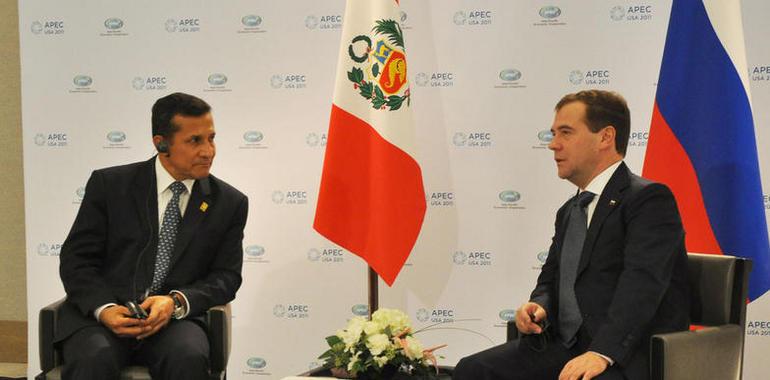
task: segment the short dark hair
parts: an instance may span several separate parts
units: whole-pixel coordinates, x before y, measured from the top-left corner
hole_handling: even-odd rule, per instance
[[[586,105],[585,117],[585,121],[591,131],[595,134],[605,127],[611,125],[615,128],[616,132],[615,141],[616,147],[616,151],[625,157],[630,133],[630,111],[626,101],[620,94],[610,91],[597,90],[586,90],[566,95],[558,102],[555,108],[557,112],[566,105],[575,102],[581,102]]]
[[[178,115],[195,117],[205,115],[211,111],[210,105],[203,100],[195,96],[179,92],[176,92],[161,98],[156,101],[152,108],[152,115],[151,119],[153,136],[159,135],[170,141],[176,131],[177,132],[179,127],[173,124],[172,120],[174,116]]]

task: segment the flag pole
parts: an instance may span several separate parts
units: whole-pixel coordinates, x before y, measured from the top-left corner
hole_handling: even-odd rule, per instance
[[[369,311],[369,319],[371,320],[372,315],[378,308],[378,275],[371,266],[368,266],[368,289]]]

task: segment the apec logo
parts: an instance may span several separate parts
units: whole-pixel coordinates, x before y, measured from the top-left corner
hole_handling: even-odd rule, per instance
[[[75,190],[74,194],[75,196],[72,203],[75,205],[81,204],[84,198],[85,194],[85,187],[79,187]]]
[[[119,18],[114,17],[108,18],[102,23],[105,29],[99,36],[124,36],[128,35],[123,29],[125,25],[124,21]]]
[[[495,88],[520,88],[527,87],[519,83],[522,77],[522,72],[517,69],[513,68],[509,68],[501,70],[498,74],[499,83],[495,85]]]
[[[649,132],[631,132],[629,137],[629,141],[628,146],[631,147],[646,147],[648,142],[649,136]]]
[[[325,16],[308,15],[305,20],[305,24],[306,28],[312,30],[316,29],[323,30],[332,30],[341,28],[343,19],[342,15],[323,15]]]
[[[266,253],[266,249],[262,246],[256,244],[252,244],[245,247],[243,251],[244,253],[244,261],[251,263],[269,263],[269,261],[265,259]]]
[[[498,315],[500,319],[501,320],[506,322],[513,321],[515,320],[516,310],[510,309],[504,309],[500,311]]]
[[[653,9],[652,5],[646,4],[635,4],[637,5],[621,6],[615,6],[610,9],[610,18],[614,21],[650,21],[653,17]]]
[[[229,81],[229,79],[227,75],[223,73],[211,73],[207,78],[208,87],[202,91],[209,92],[228,92],[233,91],[226,86]]]
[[[548,257],[549,253],[548,251],[540,251],[536,256],[537,260],[542,264],[544,264],[546,261]]]
[[[325,147],[327,143],[327,133],[319,133],[311,132],[306,136],[305,140],[306,144],[310,147]]]
[[[491,10],[479,9],[466,11],[460,10],[456,12],[453,16],[453,21],[455,25],[460,26],[477,26],[488,25],[492,24],[493,20],[493,13]]]
[[[487,251],[471,251],[466,254],[462,251],[456,251],[453,256],[453,261],[456,265],[479,266],[492,266],[492,253]]]
[[[145,90],[167,90],[168,81],[167,77],[159,75],[156,76],[140,77],[139,76],[135,77],[132,81],[132,86],[136,91]]]
[[[307,204],[308,200],[307,191],[293,190],[283,192],[285,191],[275,190],[272,195],[272,201],[277,204],[298,205],[302,205]]]
[[[241,28],[236,33],[263,33],[267,31],[261,27],[263,23],[263,19],[260,15],[250,14],[248,15],[244,15],[241,19]]]
[[[126,141],[127,137],[126,133],[122,131],[117,130],[111,131],[106,134],[106,139],[108,143],[104,148],[129,148],[123,143]]]
[[[480,148],[488,148],[492,146],[493,142],[493,137],[490,132],[482,131],[476,131],[472,132],[456,132],[453,137],[452,142],[457,147]]]
[[[453,87],[454,83],[454,72],[435,72],[429,73],[421,72],[417,73],[414,80],[416,85],[420,87]]]
[[[454,200],[455,200],[455,196],[453,192],[434,192],[427,194],[427,199],[430,205],[430,206],[441,207],[450,207],[455,205]]]
[[[340,263],[344,262],[344,250],[337,248],[323,248],[319,249],[315,248],[311,248],[307,253],[307,257],[309,261],[313,262],[328,263]]]
[[[607,85],[610,83],[611,75],[609,70],[605,69],[591,69],[584,72],[580,70],[572,70],[569,74],[569,81],[574,85],[578,85],[582,84],[589,85]]]
[[[242,137],[243,143],[239,147],[239,149],[265,149],[269,148],[265,145],[265,136],[262,131],[254,130],[248,130],[243,133]]]
[[[87,75],[80,74],[82,75],[76,75],[73,79],[73,83],[76,87],[81,88],[87,88],[93,84],[93,78]]]
[[[369,312],[369,308],[368,305],[362,304],[357,304],[353,306],[352,305],[351,311],[353,315],[358,316],[368,316]]]
[[[165,28],[167,32],[172,33],[179,32],[181,33],[198,32],[200,31],[200,19],[196,18],[183,18],[179,19],[169,18],[165,23]]]
[[[770,337],[770,321],[754,320],[750,320],[752,321],[747,321],[746,332],[746,336],[754,336],[767,338]]]
[[[453,309],[436,309],[430,310],[423,308],[417,310],[415,317],[419,322],[442,323],[447,323],[454,322],[455,318],[454,311]]]
[[[497,197],[500,203],[495,204],[493,208],[498,209],[524,209],[524,207],[518,204],[521,200],[522,196],[518,191],[512,190],[504,190],[499,192]]]
[[[35,21],[31,23],[30,27],[30,31],[34,34],[39,35],[55,35],[64,34],[65,30],[64,21],[62,20],[49,20],[43,22],[39,21]]]
[[[257,370],[261,370],[267,366],[267,363],[265,359],[258,357],[252,357],[248,359],[246,363],[249,368]]]
[[[39,133],[34,136],[34,141],[37,146],[60,147],[64,147],[68,145],[68,137],[66,133]]]
[[[540,19],[532,25],[541,27],[546,26],[556,26],[565,25],[567,24],[558,18],[562,15],[562,11],[560,7],[552,5],[548,5],[540,8],[538,12]]]
[[[307,87],[307,76],[304,74],[276,74],[271,76],[270,80],[270,84],[272,88],[277,89],[302,89]]]
[[[553,140],[553,133],[549,130],[542,130],[538,132],[537,137],[540,142],[547,145],[548,144]]]
[[[750,72],[750,77],[752,81],[770,81],[770,65],[766,65],[762,66],[755,66],[749,70]]]
[[[37,247],[37,254],[40,256],[59,256],[61,251],[61,244],[57,243],[39,243]]]
[[[274,306],[273,311],[274,316],[278,318],[293,319],[306,319],[310,317],[310,306],[305,304],[278,304]]]

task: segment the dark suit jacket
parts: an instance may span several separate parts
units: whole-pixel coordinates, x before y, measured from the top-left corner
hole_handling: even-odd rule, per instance
[[[687,283],[687,261],[682,224],[673,195],[665,185],[651,182],[631,173],[625,164],[621,164],[612,176],[599,198],[590,223],[579,264],[575,288],[576,297],[583,317],[583,328],[592,338],[588,349],[612,357],[628,379],[649,379],[649,338],[653,334],[687,329],[689,324],[689,291]],[[557,213],[554,238],[531,299],[545,308],[552,326],[558,326],[559,267],[561,248],[566,230],[568,208],[574,198],[563,205]]]
[[[86,326],[98,324],[93,315],[95,308],[108,303],[122,304],[126,301],[138,299],[151,284],[159,236],[157,192],[155,170],[156,158],[147,161],[93,171],[87,184],[85,195],[72,228],[61,249],[60,272],[67,298],[59,314],[56,340],[61,341],[79,329]],[[191,307],[188,317],[199,318],[211,306],[228,303],[233,300],[241,282],[243,232],[247,217],[248,203],[246,196],[226,183],[212,176],[195,182],[184,216],[179,227],[170,269],[162,294],[174,289],[182,292],[188,298]]]

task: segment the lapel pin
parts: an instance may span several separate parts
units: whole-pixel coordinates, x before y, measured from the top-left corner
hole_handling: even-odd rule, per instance
[[[610,206],[615,206],[617,205],[617,201],[613,199],[614,200],[610,200],[609,205]]]
[[[208,205],[206,201],[202,202],[199,208],[202,212],[206,212],[206,209],[207,211],[209,205]]]

